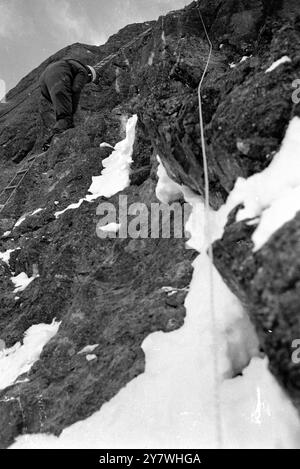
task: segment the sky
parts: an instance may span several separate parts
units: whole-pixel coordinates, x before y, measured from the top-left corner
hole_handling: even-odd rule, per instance
[[[189,4],[192,0],[0,0],[0,98],[22,78],[28,73],[51,55],[66,46],[76,42],[99,45],[105,43],[109,36],[128,24],[156,19],[161,15]]]

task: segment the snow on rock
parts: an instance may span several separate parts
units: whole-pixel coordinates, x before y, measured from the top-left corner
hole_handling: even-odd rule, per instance
[[[211,262],[204,249],[193,262],[194,274],[186,300],[186,317],[184,325],[179,329],[169,333],[155,332],[147,337],[142,345],[145,355],[145,372],[131,381],[97,412],[85,420],[76,423],[65,429],[59,437],[44,435],[27,435],[19,437],[12,448],[160,448],[215,448],[217,444],[216,395],[218,396],[221,413],[221,430],[224,448],[298,448],[300,444],[300,428],[298,414],[268,370],[268,361],[258,357],[257,339],[252,326],[239,301],[228,288]],[[191,234],[191,243],[201,251],[206,244],[204,221],[204,205],[201,197],[191,193],[185,188],[181,188],[193,206],[192,221],[189,227]],[[158,192],[165,201],[179,194],[178,186],[174,187],[175,194],[170,188],[170,183],[161,169],[160,188]],[[213,213],[213,238],[218,235],[224,223],[227,208],[222,211]],[[211,268],[213,277],[213,287],[217,330],[212,330],[210,278]],[[218,357],[217,384],[214,373],[214,360]],[[238,369],[242,375],[232,379]],[[217,347],[213,347],[217,335]]]
[[[0,259],[9,266],[9,262],[11,254],[17,250],[18,249],[10,249],[5,252],[3,253],[0,252]],[[19,247],[18,250],[20,249]]]
[[[14,293],[16,293],[24,291],[33,280],[38,277],[36,275],[29,278],[26,273],[23,272],[18,275],[14,277],[11,277],[11,280],[15,286]]]
[[[94,344],[96,345],[89,345],[80,350],[78,353],[79,354],[91,353],[92,352],[97,348],[98,348],[99,344]]]
[[[153,65],[154,60],[155,56],[155,52],[153,51],[152,51],[149,57],[148,61],[148,65],[151,66]]]
[[[238,221],[260,217],[258,226],[252,237],[256,250],[260,249],[268,240],[272,234],[280,228],[285,223],[293,219],[300,208],[300,118],[294,117],[291,121],[288,128],[280,150],[275,156],[272,162],[265,170],[246,179],[239,178],[234,188],[227,201],[227,211],[239,204],[243,204],[244,208],[239,211],[237,215]]]
[[[3,238],[8,237],[11,233],[11,231],[6,231],[2,236]]]
[[[96,198],[103,196],[108,198],[125,189],[130,184],[129,172],[132,161],[132,155],[135,138],[135,129],[137,122],[137,115],[135,115],[129,119],[126,125],[126,137],[122,142],[117,143],[111,155],[102,162],[104,169],[100,176],[93,177],[93,182],[89,189],[92,195],[93,196],[86,196]]]
[[[269,73],[275,70],[276,68],[285,63],[290,63],[291,61],[291,59],[287,56],[283,56],[283,57],[276,61],[267,69],[265,73]]]
[[[105,142],[104,142],[100,144],[100,148],[109,148],[113,149],[115,148],[111,145]]]
[[[80,207],[82,203],[87,199],[85,198],[83,198],[79,200],[79,202],[71,204],[65,209],[61,211],[59,211],[55,213],[55,217],[57,218],[64,213],[69,210],[74,210]]]
[[[30,216],[33,216],[43,211],[43,210],[44,209],[40,208],[38,209],[37,209],[33,212],[32,212]]]
[[[14,228],[15,228],[21,225],[25,220],[27,216],[28,215],[23,215],[23,216],[19,218],[19,220],[15,223]]]
[[[100,229],[105,232],[112,232],[116,233],[120,230],[121,226],[121,224],[113,223],[111,223],[104,226],[101,226]]]
[[[31,326],[26,332],[24,336],[23,343],[18,342],[11,348],[0,351],[0,389],[4,389],[12,385],[19,376],[29,371],[33,365],[39,358],[43,348],[50,339],[57,333],[60,323],[54,320],[51,324],[42,324]]]
[[[126,126],[126,135],[125,139],[116,144],[113,151],[110,156],[102,161],[104,168],[102,171],[100,176],[96,176],[92,178],[93,181],[89,189],[90,194],[83,198],[77,203],[69,205],[66,209],[55,213],[55,217],[57,218],[68,210],[73,210],[79,208],[84,201],[90,202],[102,196],[107,197],[108,198],[125,189],[130,183],[130,166],[132,162],[132,156],[135,137],[135,130],[137,122],[137,114],[128,119]]]
[[[167,204],[177,200],[182,197],[182,190],[181,186],[172,180],[171,180],[166,171],[159,156],[157,158],[159,164],[157,172],[158,178],[158,182],[156,188],[156,195],[159,200],[163,203]]]
[[[243,56],[241,60],[237,63],[234,63],[234,62],[230,64],[230,68],[234,68],[238,66],[239,64],[244,62],[253,56]]]
[[[86,359],[88,362],[93,361],[97,359],[97,356],[93,354],[88,354],[87,356],[86,354]]]
[[[26,219],[27,217],[36,215],[37,214],[44,210],[45,209],[39,208],[32,212],[24,215],[15,223],[14,228],[16,228],[20,226]]]
[[[216,433],[214,413],[214,392],[212,339],[210,327],[208,271],[210,262],[205,253],[198,257],[194,263],[195,270],[190,292],[186,300],[187,316],[183,328],[169,333],[157,332],[147,337],[142,346],[146,357],[146,368],[144,373],[133,380],[97,412],[87,419],[76,423],[64,430],[60,437],[41,435],[28,435],[19,437],[12,448],[153,448],[214,448],[216,444]],[[242,308],[215,271],[216,279],[217,303],[216,307],[220,323],[219,345],[220,363],[220,394],[224,443],[224,447],[233,448],[282,448],[299,446],[299,424],[297,412],[286,398],[268,370],[266,360],[254,358],[242,377],[229,380],[223,378],[230,367],[230,362],[226,354],[227,346],[226,337],[223,331],[227,321],[242,316]]]

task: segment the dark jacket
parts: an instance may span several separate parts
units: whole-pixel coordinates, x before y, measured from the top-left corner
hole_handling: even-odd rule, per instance
[[[53,104],[55,110],[57,122],[58,121],[63,119],[71,123],[77,109],[82,89],[87,83],[91,81],[89,69],[79,61],[75,59],[62,59],[62,60],[52,63],[45,69],[40,78],[40,83],[42,95]]]

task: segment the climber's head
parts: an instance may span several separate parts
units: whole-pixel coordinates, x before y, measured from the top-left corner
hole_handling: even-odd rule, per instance
[[[94,83],[95,81],[96,83],[97,78],[97,74],[95,69],[91,66],[87,65],[87,67],[89,71],[89,73],[90,81]]]

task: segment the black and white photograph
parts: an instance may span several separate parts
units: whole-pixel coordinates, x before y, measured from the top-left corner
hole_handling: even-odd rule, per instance
[[[222,450],[300,450],[300,0],[0,0],[0,450],[36,450],[0,453],[10,462],[19,453],[21,463],[61,464],[60,450],[68,450],[70,465],[82,461],[85,467],[141,467],[145,465],[211,465],[219,453],[221,464],[243,463],[241,453]]]

